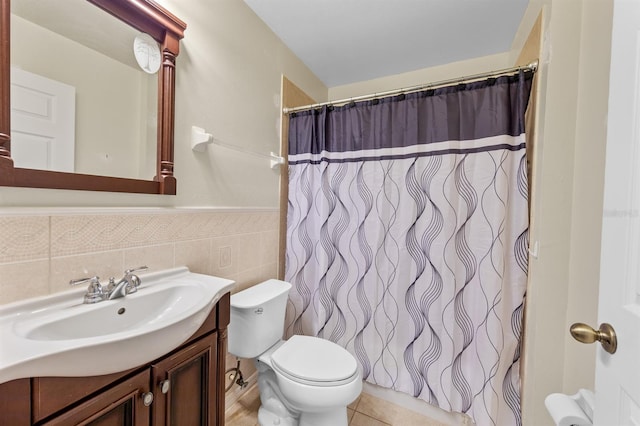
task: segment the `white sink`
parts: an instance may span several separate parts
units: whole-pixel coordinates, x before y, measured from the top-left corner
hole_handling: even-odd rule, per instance
[[[230,280],[191,272],[185,267],[154,273],[139,275],[142,281],[138,291],[119,299],[107,300],[93,304],[83,304],[83,289],[18,302],[0,307],[0,383],[24,377],[53,376],[84,376],[108,374],[126,370],[149,362],[176,348],[197,331],[219,299],[233,288],[234,282]]]

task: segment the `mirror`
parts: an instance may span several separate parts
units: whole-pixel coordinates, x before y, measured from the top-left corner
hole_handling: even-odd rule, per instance
[[[186,24],[150,0],[72,0],[46,2],[30,0],[16,0],[12,10],[8,0],[0,0],[0,76],[0,185],[9,186],[168,194],[176,194],[176,183],[173,173],[173,136],[175,61]],[[73,88],[78,85],[78,95],[70,94],[76,100],[76,144],[69,155],[60,154],[53,172],[39,165],[27,137],[35,132],[18,132],[17,127],[26,125],[17,119],[12,130],[10,110],[11,93],[9,74],[16,81],[26,74],[29,79],[34,68],[38,75]],[[158,42],[162,56],[158,75],[142,72],[134,59],[132,41],[142,31]],[[47,36],[47,43],[27,41],[23,32],[34,28]],[[61,19],[72,14],[59,7],[77,1],[72,7],[80,11],[81,19],[70,23]],[[96,102],[87,95],[91,90],[112,97]],[[20,38],[10,48],[20,50],[10,54],[9,41],[11,33]],[[99,75],[117,76],[119,80],[108,85]],[[79,56],[70,57],[70,51],[78,52],[83,49],[88,52],[89,59]],[[82,44],[67,40],[81,31]],[[98,69],[89,71],[86,67],[90,62],[100,62]],[[37,60],[24,54],[26,50],[38,51]],[[61,74],[62,67],[69,69],[76,79]],[[107,13],[118,18],[105,23],[102,19]],[[65,60],[66,66],[51,66],[54,60]],[[24,146],[30,152],[28,163],[23,158]],[[35,9],[46,4],[54,6],[54,10]],[[19,103],[21,98],[14,88],[13,96]],[[107,54],[96,54],[97,47]],[[62,44],[52,44],[59,37]],[[96,145],[101,140],[106,141],[106,145]],[[92,109],[98,112],[91,116]]]
[[[157,68],[150,73],[139,66],[134,55],[133,40],[141,40],[139,31],[106,13],[85,0],[11,0],[11,115],[12,157],[15,167],[49,170],[139,179],[152,179],[155,175],[157,104]],[[149,51],[159,52],[157,43],[149,37]],[[158,54],[154,65],[160,63]]]

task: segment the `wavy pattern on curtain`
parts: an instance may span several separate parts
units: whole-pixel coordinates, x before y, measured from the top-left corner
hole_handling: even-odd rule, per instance
[[[289,195],[287,235],[286,280],[293,284],[287,316],[287,334],[315,335],[336,342],[354,354],[366,381],[420,398],[444,409],[469,414],[478,425],[520,425],[519,343],[527,274],[528,214],[524,119],[532,73],[516,75],[336,108],[299,114],[290,118]]]

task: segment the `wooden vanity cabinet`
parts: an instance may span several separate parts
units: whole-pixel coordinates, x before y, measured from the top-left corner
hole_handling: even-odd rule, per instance
[[[217,337],[215,333],[201,339],[180,351],[153,364],[151,368],[152,382],[155,387],[153,392],[156,397],[152,407],[152,424],[156,426],[167,426],[171,425],[188,426],[216,425],[216,385],[217,379],[216,362]]]
[[[0,385],[0,426],[53,425],[129,426],[149,425],[168,426],[224,426],[224,378],[230,295],[226,293],[213,309],[202,326],[187,342],[168,354],[148,364],[124,372],[94,377],[49,377],[14,380]],[[149,400],[153,394],[153,400],[148,406]]]
[[[112,386],[74,408],[69,409],[49,420],[40,424],[44,426],[63,426],[76,425],[109,426],[150,425],[149,407],[145,406],[143,395],[149,395],[149,373],[145,370],[133,376],[118,384]]]
[[[30,387],[30,383],[29,379],[18,379],[0,385],[0,426],[27,426],[30,424],[31,412]]]

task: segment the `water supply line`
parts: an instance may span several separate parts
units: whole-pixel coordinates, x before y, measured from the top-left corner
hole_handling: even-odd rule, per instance
[[[235,367],[226,370],[225,376],[229,381],[225,389],[225,393],[230,390],[234,384],[237,384],[242,390],[248,386],[249,382],[244,380],[243,375],[240,369],[240,362],[241,362],[239,358],[237,358],[237,363]]]

